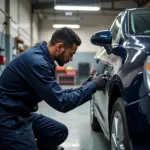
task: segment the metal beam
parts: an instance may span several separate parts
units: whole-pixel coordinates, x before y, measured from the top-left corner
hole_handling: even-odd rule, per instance
[[[101,11],[104,11],[102,10],[107,11],[122,11],[126,9],[124,8],[116,8],[112,7],[114,8],[101,8]],[[44,7],[40,8],[33,9],[33,12],[37,13],[41,13],[41,10],[43,9],[47,9],[51,7],[44,8],[46,7],[43,8]],[[42,12],[42,14],[45,14],[45,12]],[[83,11],[82,13],[84,13]],[[88,14],[87,12],[86,14]],[[37,10],[37,11],[36,12],[36,10]]]
[[[39,9],[43,9],[54,8],[54,2],[48,2],[44,3],[36,3],[32,4],[32,10]]]
[[[87,5],[90,4],[88,5],[100,4],[100,2],[111,2],[112,0],[100,0],[94,3],[94,1],[92,0],[86,0],[86,2],[83,0],[84,1],[80,0],[73,0],[75,1],[68,0],[64,0],[62,1],[63,0],[59,1],[54,4],[54,1],[45,2],[39,3],[41,2],[32,3],[32,10],[39,9],[45,9],[52,8],[53,9],[55,4],[62,5]],[[115,1],[120,1],[118,0],[113,0],[113,3]]]
[[[32,4],[32,9],[41,9],[54,8],[54,4],[54,2],[44,2],[46,3],[43,2],[41,3],[36,3]],[[88,3],[88,0],[86,3],[82,1],[79,2],[75,1],[71,1],[71,3],[70,3],[66,0],[66,2],[62,2],[56,3],[55,4],[62,5],[86,5],[84,4],[88,5],[89,4],[94,4],[91,2]]]

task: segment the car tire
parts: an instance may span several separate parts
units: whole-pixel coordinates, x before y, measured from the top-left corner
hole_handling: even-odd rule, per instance
[[[123,149],[126,150],[130,150],[130,145],[128,132],[127,121],[126,116],[125,109],[122,98],[118,98],[115,103],[113,107],[112,113],[111,113],[110,130],[110,150],[119,150]]]
[[[95,115],[94,108],[94,101],[93,98],[90,102],[90,119],[91,127],[93,131],[100,131],[101,129],[101,128]]]

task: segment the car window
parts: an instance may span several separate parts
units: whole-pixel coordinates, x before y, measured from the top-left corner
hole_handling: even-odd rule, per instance
[[[112,44],[117,43],[118,39],[117,36],[119,32],[119,30],[121,26],[121,16],[119,16],[114,22],[110,30],[112,34]]]
[[[146,10],[137,10],[131,11],[130,16],[130,22],[129,20],[130,24],[130,33],[133,34],[144,34],[142,35],[146,34],[150,34],[150,9]]]

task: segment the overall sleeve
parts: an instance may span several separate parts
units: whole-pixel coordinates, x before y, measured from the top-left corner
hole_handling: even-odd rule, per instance
[[[50,68],[47,64],[35,64],[37,65],[30,66],[28,70],[27,80],[28,82],[39,96],[40,96],[41,99],[46,101],[50,106],[57,110],[61,112],[67,112],[79,106],[88,101],[90,96],[96,91],[96,84],[93,82],[87,84],[87,85],[79,87],[79,88],[64,90],[61,87],[57,82],[55,78],[54,78],[52,74],[52,70]]]

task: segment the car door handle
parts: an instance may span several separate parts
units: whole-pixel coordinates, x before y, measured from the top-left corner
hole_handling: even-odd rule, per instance
[[[109,75],[109,71],[105,71],[104,73],[105,75]]]

